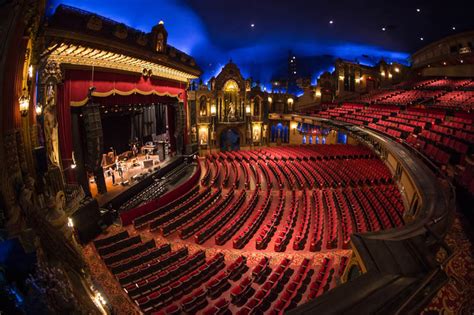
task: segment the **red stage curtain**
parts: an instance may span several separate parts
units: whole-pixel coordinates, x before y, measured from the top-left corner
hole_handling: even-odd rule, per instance
[[[109,97],[118,94],[124,96],[140,95],[143,96],[154,93],[155,95],[175,97],[183,101],[185,96],[186,84],[182,83],[153,78],[147,78],[137,75],[96,71],[92,74],[92,71],[76,70],[68,70],[66,76],[66,80],[71,82],[71,93],[70,100],[72,106],[81,106],[85,104],[89,87],[93,86],[96,88],[93,95],[97,97]]]

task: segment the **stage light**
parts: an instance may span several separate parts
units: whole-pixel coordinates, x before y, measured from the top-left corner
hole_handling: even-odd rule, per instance
[[[19,109],[22,116],[26,116],[28,114],[29,104],[30,99],[28,93],[26,89],[23,89],[22,95],[20,96],[19,101]]]

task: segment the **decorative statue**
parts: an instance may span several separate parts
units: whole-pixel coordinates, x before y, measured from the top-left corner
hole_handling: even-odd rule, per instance
[[[253,141],[256,142],[260,141],[259,140],[259,135],[260,137],[259,132],[259,131],[258,129],[254,129]]]
[[[56,166],[59,166],[59,151],[58,128],[58,124],[56,116],[56,102],[55,97],[56,93],[53,84],[48,83],[46,89],[46,105],[44,111],[44,126],[46,145],[48,156],[50,163]]]
[[[235,106],[232,101],[231,103],[230,101],[229,105],[228,114],[228,119],[233,121],[234,120],[236,119],[235,112]]]

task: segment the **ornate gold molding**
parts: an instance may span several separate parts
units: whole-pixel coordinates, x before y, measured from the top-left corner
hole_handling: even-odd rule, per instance
[[[48,63],[65,64],[106,68],[126,71],[141,74],[144,69],[150,69],[154,76],[173,80],[186,83],[192,79],[197,79],[196,75],[151,62],[121,54],[79,45],[69,45],[64,43],[50,49],[52,50],[48,59]]]

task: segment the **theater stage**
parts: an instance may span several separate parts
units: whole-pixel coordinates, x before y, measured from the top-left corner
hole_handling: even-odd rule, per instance
[[[106,194],[98,194],[96,183],[92,180],[89,183],[90,190],[93,198],[97,199],[99,206],[103,207],[119,195],[133,187],[142,181],[146,177],[155,174],[158,170],[167,166],[174,161],[174,158],[167,157],[165,160],[160,162],[157,155],[148,155],[150,165],[147,167],[144,166],[144,161],[146,161],[147,159],[145,154],[137,156],[136,161],[139,165],[137,166],[133,166],[133,160],[124,161],[124,166],[123,178],[124,182],[129,182],[125,185],[121,184],[122,180],[117,171],[113,171],[115,178],[115,184],[113,184],[113,180],[108,170],[104,170],[104,174],[107,190]],[[133,180],[134,176],[143,174],[142,180]]]

